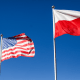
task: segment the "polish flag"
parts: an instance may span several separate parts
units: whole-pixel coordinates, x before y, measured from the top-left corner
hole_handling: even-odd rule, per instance
[[[54,17],[55,21],[55,31],[54,38],[55,38],[64,34],[68,34],[76,36],[80,36],[80,12],[79,11],[65,10],[59,10],[53,9],[53,13],[55,14],[53,14],[55,18]]]

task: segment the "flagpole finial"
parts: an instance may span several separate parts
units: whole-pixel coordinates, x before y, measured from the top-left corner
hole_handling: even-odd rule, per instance
[[[1,36],[3,36],[3,34],[0,35]]]
[[[54,4],[52,7],[53,8],[55,8]]]

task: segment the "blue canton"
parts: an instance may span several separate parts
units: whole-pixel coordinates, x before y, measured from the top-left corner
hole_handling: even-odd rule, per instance
[[[8,38],[3,38],[2,42],[3,40],[2,46],[2,50],[5,49],[10,48],[8,47],[13,47],[16,43],[17,45],[17,41],[14,37],[10,37]]]

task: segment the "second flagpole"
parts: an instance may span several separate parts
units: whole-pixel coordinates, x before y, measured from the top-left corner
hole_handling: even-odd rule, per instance
[[[55,37],[55,17],[54,10],[55,6],[52,6],[53,18],[53,40],[54,52],[54,70],[55,80],[57,80],[57,73],[56,60],[56,50]]]

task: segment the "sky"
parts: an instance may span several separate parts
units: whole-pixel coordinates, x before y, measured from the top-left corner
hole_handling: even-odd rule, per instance
[[[24,57],[12,58],[8,60],[3,61],[1,64],[1,71],[0,80],[54,80],[54,59],[53,40],[53,29],[52,10],[52,5],[56,6],[55,7],[55,9],[59,9],[72,10],[80,11],[80,1],[78,0],[0,0],[0,35],[1,33],[3,34],[3,38],[10,37],[17,35],[21,33],[24,33],[32,39],[34,43],[35,49],[35,56],[34,58]],[[56,38],[56,49],[57,67],[57,80],[80,80],[80,36],[72,36],[68,34],[66,34]]]

